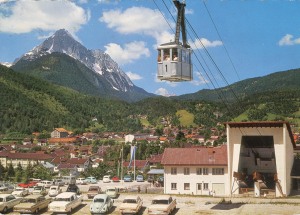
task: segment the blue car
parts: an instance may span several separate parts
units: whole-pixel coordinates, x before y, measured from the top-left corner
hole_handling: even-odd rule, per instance
[[[87,177],[84,181],[85,183],[89,183],[93,184],[97,183],[97,179],[95,177],[89,176],[91,177]]]
[[[139,182],[144,182],[144,178],[143,175],[137,175],[136,177],[136,181]]]
[[[125,183],[126,182],[132,182],[132,179],[130,175],[125,175],[123,179]]]

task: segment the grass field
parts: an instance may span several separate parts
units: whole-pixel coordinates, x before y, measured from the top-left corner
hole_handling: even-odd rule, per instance
[[[179,116],[179,120],[181,125],[187,127],[192,126],[196,126],[196,124],[194,122],[194,115],[185,110],[180,110],[178,111],[177,111],[176,115]]]

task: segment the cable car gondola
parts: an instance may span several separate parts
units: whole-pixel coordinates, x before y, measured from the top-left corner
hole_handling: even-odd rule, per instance
[[[176,32],[175,37],[175,41],[163,44],[157,47],[158,53],[158,67],[157,78],[161,80],[165,80],[173,82],[188,81],[192,81],[192,65],[191,58],[192,50],[187,42],[186,38],[185,19],[185,2],[181,3],[177,0],[173,0],[174,3],[178,11],[177,14]],[[182,32],[182,37],[183,43],[179,42],[180,32],[180,27]]]

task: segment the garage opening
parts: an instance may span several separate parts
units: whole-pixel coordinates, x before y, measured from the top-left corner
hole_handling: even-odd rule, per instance
[[[275,192],[275,188],[277,180],[277,175],[276,162],[275,155],[274,142],[273,136],[242,136],[240,153],[238,171],[235,176],[239,181],[240,193],[246,192],[253,191],[255,182],[259,182],[258,184],[262,194],[268,194],[271,192]]]

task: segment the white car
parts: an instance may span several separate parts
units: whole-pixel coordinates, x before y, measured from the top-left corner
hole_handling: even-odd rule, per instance
[[[37,186],[44,186],[45,188],[49,188],[53,185],[53,181],[44,180],[42,181],[37,183]]]
[[[23,198],[16,198],[14,195],[10,194],[0,194],[0,212],[7,213],[8,210],[12,208],[16,205],[20,203],[22,199]]]
[[[105,175],[103,178],[103,183],[107,183],[111,182],[111,179],[109,175]]]
[[[105,192],[109,197],[113,198],[117,198],[118,194],[118,189],[114,187],[109,187],[105,190],[107,191]]]
[[[83,184],[81,185],[86,184],[85,178],[77,178],[76,180],[76,184]]]
[[[152,201],[150,206],[148,206],[148,215],[158,215],[158,214],[162,215],[166,215],[171,214],[175,209],[176,211],[176,200],[171,197],[172,196],[166,195],[160,195],[155,197],[154,197]]]
[[[16,187],[15,189],[11,194],[17,197],[23,197],[29,194],[29,190],[25,188],[20,187]]]
[[[48,194],[50,197],[54,197],[61,193],[62,192],[62,188],[61,190],[60,186],[54,185],[55,186],[51,186],[49,190]]]
[[[141,198],[139,196],[135,196],[131,195],[133,196],[126,196],[123,201],[119,208],[121,214],[138,214],[142,207],[143,202]]]
[[[60,213],[72,213],[73,209],[74,209],[79,206],[80,206],[83,200],[83,197],[81,196],[77,196],[76,193],[70,192],[63,192],[56,196],[54,200],[48,206],[48,210],[49,212]]]
[[[101,214],[108,213],[111,209],[113,206],[113,204],[114,200],[113,200],[106,194],[97,194],[93,199],[92,203],[90,205],[90,210],[91,214]]]

